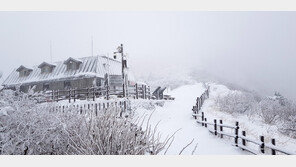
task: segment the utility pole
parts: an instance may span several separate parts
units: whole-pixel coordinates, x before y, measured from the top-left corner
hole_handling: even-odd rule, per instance
[[[126,60],[124,60],[123,45],[122,43],[117,49],[117,52],[114,52],[114,54],[119,53],[121,53],[121,57],[122,69],[122,76],[123,84],[122,82],[123,92],[123,97],[126,97],[126,85],[127,87],[125,80],[126,80],[125,75],[125,70],[124,70],[126,67]]]

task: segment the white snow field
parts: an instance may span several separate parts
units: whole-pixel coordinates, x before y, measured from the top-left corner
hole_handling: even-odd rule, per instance
[[[236,147],[232,146],[232,141],[225,139],[221,140],[220,138],[216,137],[209,132],[206,128],[196,123],[192,116],[192,107],[196,102],[196,98],[202,94],[205,89],[201,83],[198,83],[193,85],[185,85],[173,90],[170,94],[175,97],[175,101],[165,102],[164,107],[156,106],[156,110],[149,110],[142,108],[138,108],[136,111],[136,116],[140,116],[140,117],[144,115],[148,116],[153,113],[149,122],[152,127],[156,126],[158,122],[157,130],[161,135],[161,139],[164,140],[168,136],[172,135],[176,131],[180,129],[174,136],[174,140],[169,148],[166,153],[166,155],[178,155],[184,147],[188,144],[194,139],[193,143],[186,148],[181,154],[184,155],[191,155],[194,149],[196,151],[192,154],[203,154],[210,155],[208,154],[219,155],[224,154],[224,155],[247,154],[249,153],[243,151]],[[165,148],[160,154],[164,154],[166,150]],[[147,124],[143,124],[143,128],[145,128]]]

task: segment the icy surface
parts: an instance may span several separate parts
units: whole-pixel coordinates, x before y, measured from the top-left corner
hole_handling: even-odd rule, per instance
[[[155,110],[148,110],[143,108],[139,108],[135,111],[137,116],[149,115],[153,112],[151,119],[149,123],[154,127],[159,122],[157,128],[160,133],[163,140],[168,136],[172,135],[176,131],[180,129],[175,135],[174,140],[172,144],[167,151],[166,154],[170,155],[174,155],[179,154],[182,149],[194,139],[193,143],[186,148],[182,153],[186,155],[191,155],[196,145],[197,146],[194,154],[225,154],[229,155],[240,154],[248,154],[231,145],[231,140],[222,140],[210,134],[208,130],[195,122],[195,121],[192,117],[192,107],[195,103],[196,98],[202,94],[205,89],[201,83],[192,85],[185,85],[171,91],[171,95],[176,98],[174,101],[166,102],[163,107],[156,106]],[[161,154],[165,154],[163,153],[167,150],[163,150]],[[143,127],[144,129],[146,125],[144,123]]]

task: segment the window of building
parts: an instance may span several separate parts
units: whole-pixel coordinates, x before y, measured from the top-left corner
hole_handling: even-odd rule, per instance
[[[49,90],[49,83],[44,83],[43,86],[43,91],[45,91]]]
[[[43,66],[45,67],[41,68],[41,73],[50,73],[52,71],[51,68],[52,67],[47,66]]]
[[[64,81],[64,88],[66,89],[70,89],[71,87],[71,82],[69,81]]]
[[[70,61],[67,65],[67,70],[74,70],[79,69],[77,67],[78,65],[74,62]]]

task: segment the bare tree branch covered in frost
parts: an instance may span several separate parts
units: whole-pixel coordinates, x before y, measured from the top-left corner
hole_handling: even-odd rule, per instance
[[[275,124],[276,122],[279,118],[280,113],[282,113],[283,107],[278,103],[280,102],[267,98],[266,98],[259,102],[260,110],[260,114],[259,114],[265,123],[270,124]]]
[[[247,113],[251,113],[257,110],[257,106],[258,108],[255,97],[250,94],[251,93],[246,93],[235,91],[223,96],[218,96],[215,100],[215,102],[218,107],[221,111],[227,112],[231,114],[240,113],[238,114]]]
[[[263,122],[269,124],[277,126],[279,131],[296,139],[296,105],[294,101],[289,100],[285,98],[277,92],[276,92],[274,96],[270,97],[262,98],[258,98],[250,93],[234,91],[224,96],[219,96],[215,99],[215,103],[218,108],[222,111],[227,112],[233,114],[246,114],[249,116],[257,116],[261,117]]]
[[[22,154],[26,155],[31,154],[80,154],[117,155],[157,154],[164,148],[168,141],[160,142],[159,136],[156,136],[156,128],[150,128],[143,130],[132,121],[130,117],[122,118],[118,116],[119,111],[115,109],[110,109],[104,112],[99,112],[97,117],[91,114],[84,115],[78,114],[78,110],[74,108],[70,108],[64,112],[55,112],[51,111],[51,104],[36,104],[28,95],[13,91],[1,91],[0,96],[0,154]]]

